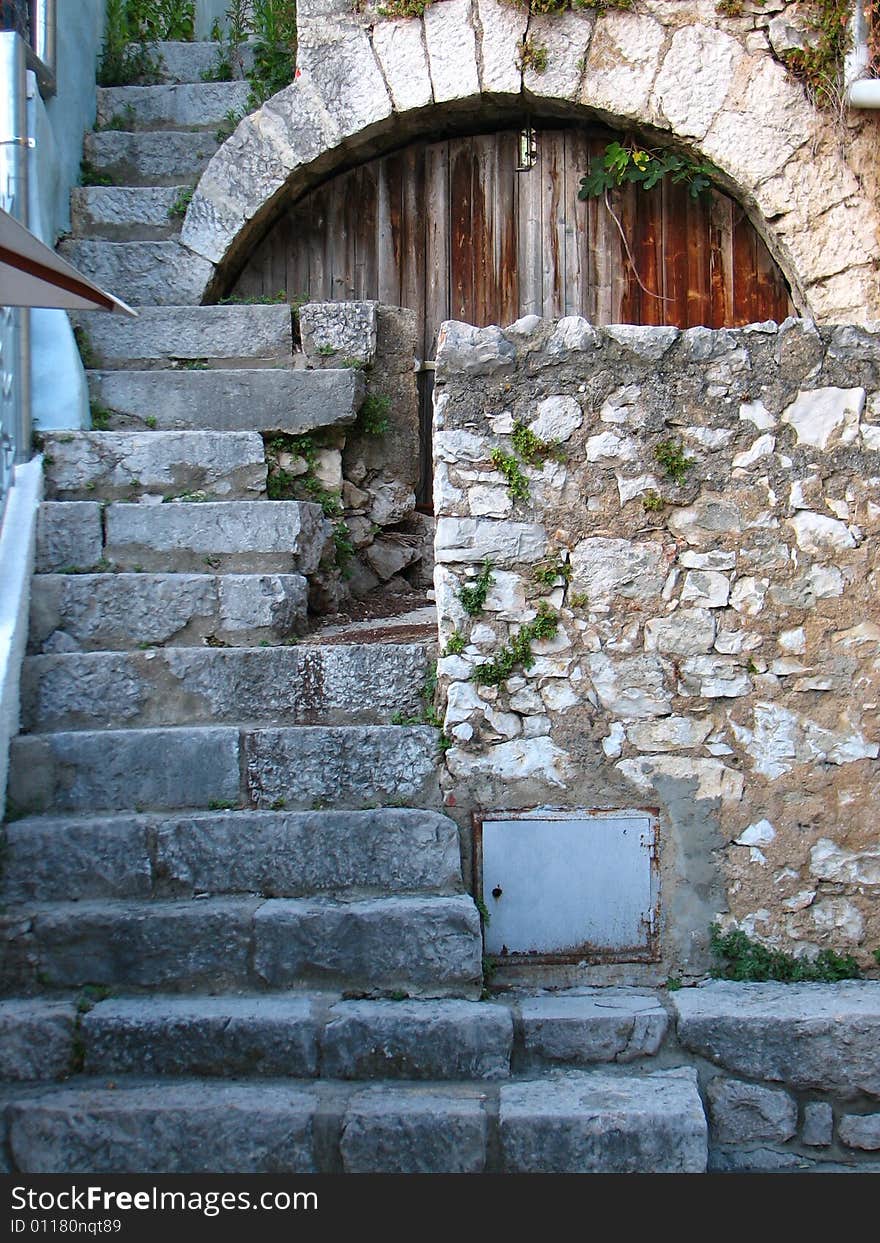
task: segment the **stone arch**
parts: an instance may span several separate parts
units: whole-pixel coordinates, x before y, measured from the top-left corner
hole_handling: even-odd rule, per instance
[[[241,123],[207,166],[190,204],[181,236],[185,246],[214,265],[202,295],[210,300],[284,204],[332,173],[439,127],[455,128],[475,116],[503,119],[530,109],[548,116],[596,118],[615,128],[635,129],[649,140],[674,141],[710,159],[721,171],[721,186],[740,201],[789,282],[799,312],[824,321],[862,321],[880,318],[877,276],[878,214],[847,160],[833,121],[815,109],[770,53],[734,25],[722,30],[712,4],[651,0],[645,11],[609,10],[598,15],[582,10],[541,16],[492,0],[435,0],[420,18],[381,20],[374,12],[353,13],[350,0],[299,0],[300,42],[296,80]],[[526,36],[547,49],[548,67],[543,73],[519,68],[517,50]]]

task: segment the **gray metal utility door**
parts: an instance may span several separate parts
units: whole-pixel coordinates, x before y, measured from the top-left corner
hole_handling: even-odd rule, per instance
[[[657,826],[655,816],[644,810],[596,811],[539,809],[526,812],[485,814],[478,834],[482,895],[489,917],[485,933],[486,952],[494,956],[525,956],[552,961],[652,958],[656,950],[658,883]]]

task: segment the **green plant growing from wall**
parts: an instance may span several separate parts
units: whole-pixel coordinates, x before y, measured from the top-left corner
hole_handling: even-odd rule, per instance
[[[669,439],[661,442],[656,446],[654,456],[659,465],[670,479],[680,486],[686,482],[688,471],[695,465],[694,460],[687,457],[682,447],[677,441]]]
[[[97,431],[105,431],[109,429],[114,412],[95,399],[93,399],[90,404],[91,429]]]
[[[242,78],[244,74],[244,59],[242,48],[247,41],[249,30],[249,0],[232,0],[227,9],[224,21],[215,20],[212,27],[211,36],[218,46],[214,64],[201,74],[204,81],[229,81]]]
[[[537,563],[533,568],[532,573],[533,580],[547,589],[556,586],[558,578],[562,578],[565,583],[571,581],[572,569],[570,563],[560,556],[557,556]]]
[[[851,20],[853,7],[851,0],[811,0],[806,6],[806,25],[813,38],[802,47],[789,50],[781,58],[787,70],[802,83],[813,103],[818,107],[840,109],[844,94],[843,79],[845,57],[852,44]]]
[[[551,610],[545,601],[540,601],[536,618],[522,626],[517,634],[501,647],[491,660],[476,667],[471,679],[479,685],[501,686],[517,668],[530,669],[534,663],[532,645],[534,641],[553,637],[558,632],[559,616]]]
[[[391,398],[386,395],[372,393],[367,395],[360,409],[356,422],[356,430],[362,434],[377,437],[385,435],[390,427]]]
[[[516,457],[505,453],[500,449],[494,449],[491,454],[490,459],[494,467],[504,476],[509,494],[513,500],[529,501],[531,495],[528,478],[524,474]]]
[[[518,57],[519,67],[522,72],[531,71],[542,75],[547,70],[549,63],[549,56],[547,47],[537,43],[532,39],[525,37],[518,50]]]
[[[457,596],[465,611],[470,616],[478,616],[484,608],[489,589],[494,582],[492,561],[487,558],[483,563],[480,573],[472,583],[464,584],[458,589]]]
[[[174,202],[168,209],[168,215],[170,219],[184,218],[194,193],[194,187],[190,187],[181,190]]]
[[[189,41],[194,38],[195,0],[107,0],[104,39],[97,72],[99,86],[120,86],[135,83],[149,84],[161,80],[162,62],[155,49],[157,41]]]
[[[624,143],[613,141],[606,146],[602,153],[592,158],[587,174],[582,178],[578,197],[583,200],[593,197],[603,197],[611,190],[627,184],[636,184],[644,190],[652,190],[667,178],[674,184],[686,184],[693,199],[711,190],[712,179],[720,172],[711,162],[694,160],[673,152],[644,148],[632,142]]]
[[[452,656],[461,655],[467,644],[466,636],[456,628],[449,637],[443,651],[443,656]]]
[[[557,442],[542,440],[523,421],[515,420],[511,437],[512,444],[515,450],[525,464],[536,467],[549,459],[564,460],[564,452]]]
[[[710,929],[710,949],[719,961],[711,972],[715,977],[739,981],[775,981],[788,983],[811,982],[835,982],[840,980],[861,978],[861,970],[852,955],[841,955],[830,949],[821,950],[815,958],[811,960],[769,947],[748,937],[746,933],[737,929],[724,933],[717,924]]]

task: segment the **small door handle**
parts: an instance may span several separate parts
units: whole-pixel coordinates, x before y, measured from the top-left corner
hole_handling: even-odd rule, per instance
[[[503,891],[501,885],[496,885],[492,890],[492,897],[497,901],[502,895]]]

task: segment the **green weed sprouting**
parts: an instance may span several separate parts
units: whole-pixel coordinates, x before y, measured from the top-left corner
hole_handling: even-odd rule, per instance
[[[527,670],[534,664],[532,642],[552,637],[558,632],[559,616],[551,610],[545,601],[540,601],[536,618],[520,628],[519,632],[501,647],[493,659],[476,667],[471,679],[479,685],[501,686],[518,667]]]
[[[465,611],[470,616],[477,616],[483,610],[490,586],[494,583],[492,562],[488,558],[484,560],[480,574],[472,584],[464,584],[458,589],[457,596]]]
[[[741,930],[735,929],[725,933],[715,924],[710,931],[710,947],[714,955],[721,960],[710,973],[717,978],[739,981],[775,981],[788,983],[809,982],[835,982],[840,980],[861,978],[862,973],[855,959],[850,955],[840,955],[830,949],[821,950],[814,960],[800,958],[781,950],[772,948],[751,939]]]
[[[695,464],[694,460],[687,458],[682,447],[677,441],[670,439],[661,442],[656,446],[654,456],[660,466],[669,478],[679,485],[683,485],[686,481],[688,472]]]

